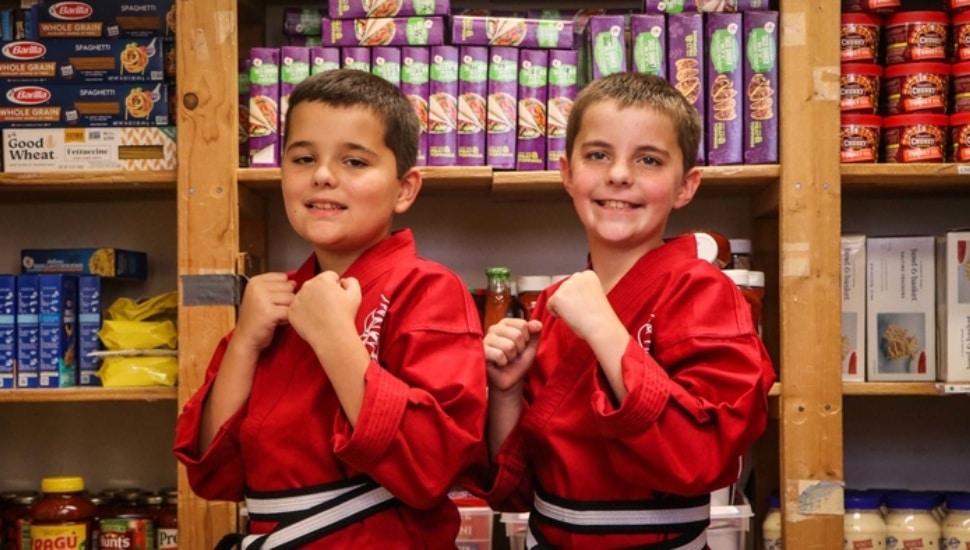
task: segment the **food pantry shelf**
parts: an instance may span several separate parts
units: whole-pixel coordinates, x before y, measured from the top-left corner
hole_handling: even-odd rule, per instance
[[[0,402],[69,402],[92,401],[175,401],[177,397],[177,388],[163,387],[102,388],[98,387],[86,387],[84,388],[35,389],[22,389],[0,390]]]

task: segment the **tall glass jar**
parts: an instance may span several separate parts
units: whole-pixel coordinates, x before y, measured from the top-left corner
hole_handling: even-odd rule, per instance
[[[487,332],[488,328],[507,316],[512,306],[512,298],[510,281],[511,271],[508,267],[490,267],[485,270],[489,283],[486,295],[485,314],[485,320],[482,329]]]
[[[862,548],[882,549],[886,548],[887,528],[881,512],[881,501],[880,494],[876,493],[859,491],[846,491],[844,502],[845,511],[844,520],[844,550],[856,550]]]
[[[59,550],[83,550],[93,547],[92,525],[96,512],[95,506],[87,497],[84,492],[85,487],[83,477],[49,477],[42,479],[41,486],[42,497],[31,506],[31,520],[30,531],[31,547],[40,549],[55,548]]]

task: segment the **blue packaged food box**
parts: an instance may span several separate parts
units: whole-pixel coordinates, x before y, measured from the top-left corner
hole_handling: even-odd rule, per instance
[[[39,310],[39,334],[40,350],[39,379],[38,388],[56,388],[73,387],[77,385],[77,276],[61,274],[42,274],[38,276],[40,301]]]
[[[77,248],[75,249],[25,249],[21,251],[21,273],[55,273],[81,275],[98,275],[103,277],[135,279],[144,280],[147,276],[147,253],[114,248]]]
[[[15,387],[15,371],[17,355],[16,322],[16,275],[10,274],[0,274],[0,389],[10,389]]]
[[[23,274],[17,276],[17,302],[16,319],[17,361],[16,388],[33,388],[38,386],[39,376],[39,308],[40,300],[38,275],[32,274]]]

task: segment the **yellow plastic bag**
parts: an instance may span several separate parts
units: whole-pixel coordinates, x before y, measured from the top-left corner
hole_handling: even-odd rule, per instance
[[[164,348],[175,349],[177,344],[177,330],[175,324],[170,321],[142,321],[120,320],[103,320],[101,329],[98,334],[106,349],[111,350],[144,349]]]
[[[106,318],[117,320],[143,321],[158,316],[173,318],[177,317],[178,297],[177,291],[170,291],[150,298],[136,301],[130,298],[122,297],[116,300],[107,309]]]
[[[161,386],[172,387],[176,385],[178,376],[178,361],[176,356],[113,356],[104,358],[102,365],[97,374],[101,380],[104,387],[132,387]]]

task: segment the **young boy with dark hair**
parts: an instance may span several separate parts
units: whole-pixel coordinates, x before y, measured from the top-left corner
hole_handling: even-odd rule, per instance
[[[281,165],[283,198],[289,223],[314,251],[297,271],[256,275],[247,284],[235,329],[217,346],[202,386],[184,408],[177,424],[175,451],[195,492],[206,500],[246,500],[252,535],[226,538],[244,548],[454,548],[461,518],[446,493],[483,442],[486,385],[481,327],[474,302],[460,278],[442,266],[418,257],[411,230],[392,231],[393,215],[405,213],[417,197],[423,179],[415,166],[419,123],[410,103],[398,89],[380,78],[361,71],[337,70],[314,75],[296,87],[291,97]]]
[[[530,512],[528,548],[593,548],[704,549],[710,514],[710,493],[737,480],[744,452],[764,430],[767,417],[767,393],[774,378],[771,362],[754,328],[747,303],[732,282],[714,266],[698,259],[694,237],[663,238],[669,214],[691,202],[702,178],[694,163],[701,134],[698,113],[673,86],[659,77],[624,72],[594,81],[579,94],[567,124],[567,154],[560,162],[560,175],[588,238],[589,267],[544,290],[530,320],[506,319],[489,329],[484,341],[489,381],[488,441],[492,475],[482,492],[494,509]]]

